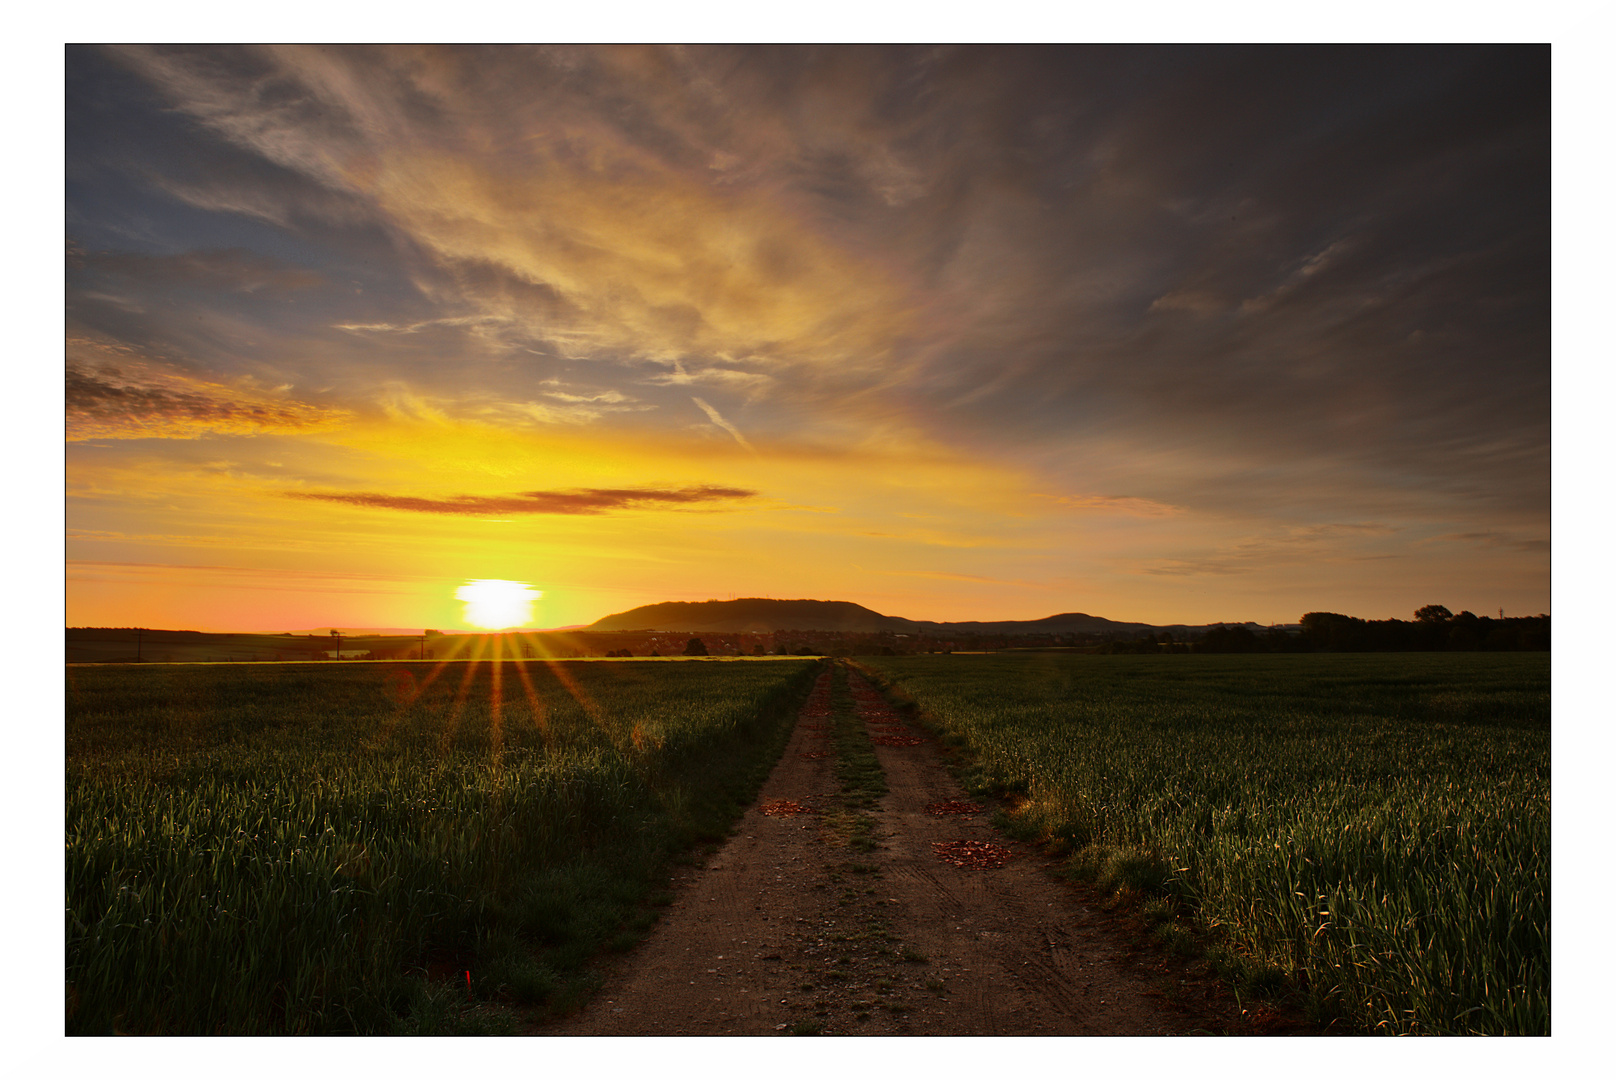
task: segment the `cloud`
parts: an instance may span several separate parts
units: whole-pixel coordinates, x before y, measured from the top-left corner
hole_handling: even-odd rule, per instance
[[[1396,534],[1397,529],[1379,522],[1361,523],[1332,523],[1281,528],[1270,533],[1233,542],[1206,556],[1172,559],[1142,569],[1142,573],[1158,576],[1222,576],[1263,572],[1277,566],[1301,563],[1315,565],[1392,557],[1384,554],[1365,554],[1357,545],[1367,541]]]
[[[746,489],[706,485],[679,489],[588,489],[522,492],[507,496],[453,496],[438,499],[364,492],[286,492],[292,498],[342,503],[371,508],[466,516],[531,514],[594,515],[610,511],[656,507],[671,508],[754,498],[758,492]]]
[[[748,400],[753,400],[778,381],[773,377],[764,373],[744,371],[732,368],[712,367],[699,368],[693,372],[688,371],[682,360],[674,359],[673,371],[647,377],[642,381],[649,385],[666,386],[685,386],[707,384],[746,393]]]
[[[564,391],[545,391],[543,395],[565,404],[600,404],[608,406],[628,403],[633,400],[617,390],[608,390],[587,394],[576,394]]]
[[[1240,310],[1243,315],[1260,314],[1269,310],[1327,267],[1351,248],[1353,242],[1351,237],[1337,240],[1323,250],[1300,259],[1288,277],[1266,294],[1249,298],[1241,303]]]
[[[901,284],[816,226],[807,209],[764,182],[716,183],[710,164],[732,142],[750,162],[761,149],[755,116],[737,116],[738,125],[713,124],[732,105],[723,89],[706,95],[711,111],[691,114],[716,53],[680,70],[663,55],[622,50],[249,49],[212,51],[132,48],[115,53],[188,115],[232,144],[300,177],[363,203],[411,243],[451,268],[493,267],[520,283],[544,286],[559,298],[562,308],[535,319],[517,307],[498,312],[535,336],[590,356],[778,355],[823,365],[888,353],[906,318]],[[886,204],[914,198],[921,189],[912,170],[866,131],[870,195]],[[486,297],[480,290],[462,298],[475,306]]]
[[[323,274],[238,248],[218,250],[200,250],[171,255],[101,252],[81,256],[79,263],[84,270],[111,274],[134,280],[145,288],[181,285],[244,293],[271,292],[295,292],[314,288],[326,282]]]
[[[291,186],[238,175],[241,170],[214,160],[208,180],[187,180],[160,173],[151,167],[146,170],[146,178],[159,189],[189,205],[201,210],[250,218],[281,228],[294,228],[306,221],[322,226],[346,226],[365,221],[370,217],[361,200],[308,182]]]
[[[713,423],[726,431],[743,447],[756,454],[756,451],[735,426],[728,421],[712,406],[704,400],[698,397],[692,397],[692,401],[706,414]]]
[[[1188,289],[1179,289],[1161,296],[1153,301],[1148,310],[1184,311],[1203,316],[1213,315],[1227,311],[1230,305],[1227,299],[1211,291]]]
[[[886,570],[881,573],[893,576],[910,576],[977,584],[1006,585],[1021,587],[1041,587],[1047,583],[1024,580],[1000,578],[940,571]]]
[[[351,418],[347,411],[305,403],[269,392],[228,386],[164,368],[138,358],[132,351],[80,339],[70,339],[66,383],[67,440],[72,441],[95,439],[195,439],[210,435],[253,435],[307,432],[337,426]],[[75,351],[112,356],[117,362],[94,365],[71,359]]]
[[[1043,495],[1039,497],[1050,499],[1061,506],[1081,510],[1126,514],[1136,516],[1153,517],[1168,516],[1182,513],[1182,508],[1147,498],[1131,496],[1106,496],[1096,495],[1074,496],[1055,496]]]
[[[1504,549],[1522,553],[1548,553],[1551,549],[1550,540],[1537,538],[1524,540],[1493,531],[1477,531],[1475,532],[1452,533],[1436,536],[1431,540],[1464,543],[1491,549]]]
[[[385,384],[375,399],[388,417],[397,420],[445,425],[458,418],[499,425],[529,425],[533,422],[549,425],[583,425],[596,422],[610,414],[649,411],[657,407],[615,390],[595,390],[579,394],[560,389],[542,390],[539,397],[546,400],[504,400],[495,398],[487,392],[463,392],[457,397],[441,397],[422,394],[400,382],[392,381]],[[550,380],[548,385],[559,386],[557,380]]]
[[[531,401],[490,405],[479,410],[480,415],[505,418],[516,416],[549,425],[580,425],[594,423],[612,413],[647,411],[655,409],[655,405],[637,402],[622,396],[621,400],[585,398],[570,401],[562,398],[555,402]]]
[[[1144,569],[1144,573],[1157,576],[1192,576],[1207,575],[1220,576],[1250,573],[1259,568],[1249,563],[1209,559],[1207,560],[1174,560]]]
[[[317,590],[321,593],[344,593],[386,595],[410,594],[418,591],[417,581],[434,581],[438,578],[404,574],[368,574],[360,572],[337,573],[281,566],[268,573],[261,568],[243,566],[167,563],[162,564],[71,559],[66,562],[67,581],[87,583],[154,584],[177,581],[193,585],[199,577],[209,586],[284,592],[289,588]]]

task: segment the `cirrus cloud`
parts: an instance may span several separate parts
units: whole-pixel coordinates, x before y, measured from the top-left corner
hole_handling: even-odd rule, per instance
[[[294,400],[278,392],[230,386],[202,379],[128,355],[129,351],[93,342],[70,340],[66,380],[67,439],[195,439],[210,435],[257,435],[293,432],[302,433],[339,425],[351,417],[347,411]],[[97,365],[74,359],[74,351],[99,352],[119,361]]]

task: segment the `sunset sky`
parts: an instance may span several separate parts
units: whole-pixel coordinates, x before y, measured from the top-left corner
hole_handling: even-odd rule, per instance
[[[913,619],[1028,619],[1072,611],[1145,622],[1294,621],[1310,610],[1407,619],[1424,603],[1514,616],[1550,611],[1550,90],[1548,48],[68,48],[66,55],[66,624],[276,631],[328,626],[465,629],[455,591],[471,579],[516,579],[542,591],[533,626],[573,625],[652,601],[759,596],[847,600]]]

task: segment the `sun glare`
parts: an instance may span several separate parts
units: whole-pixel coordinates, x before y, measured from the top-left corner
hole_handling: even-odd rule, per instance
[[[533,604],[543,593],[526,583],[495,579],[470,579],[456,590],[456,598],[466,603],[462,618],[467,624],[488,630],[499,630],[528,625],[533,620]]]

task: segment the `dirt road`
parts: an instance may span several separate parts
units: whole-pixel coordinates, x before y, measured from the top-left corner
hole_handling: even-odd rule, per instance
[[[1212,991],[1118,928],[1116,919],[1048,875],[1038,853],[998,836],[948,771],[938,744],[904,722],[857,672],[845,666],[825,672],[802,711],[790,745],[737,832],[704,867],[687,869],[675,881],[676,900],[650,938],[607,972],[605,987],[581,1013],[536,1030],[549,1035],[718,1034],[1112,1035],[1182,1034],[1227,1028],[1228,1011]],[[837,717],[856,715],[872,741],[889,790],[877,800],[844,794],[832,737]]]

